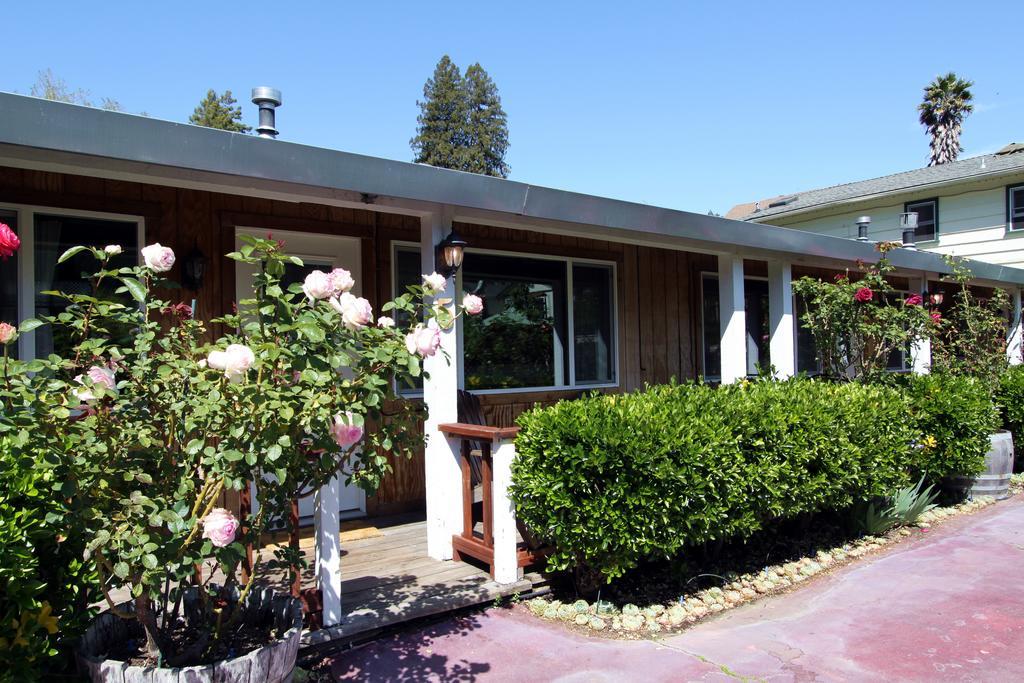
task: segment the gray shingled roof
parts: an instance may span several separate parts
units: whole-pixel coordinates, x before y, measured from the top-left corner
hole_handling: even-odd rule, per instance
[[[741,216],[731,216],[740,220],[756,220],[819,208],[835,203],[901,192],[907,192],[953,181],[1003,175],[1017,171],[1024,171],[1024,145],[1010,144],[998,153],[968,158],[945,164],[917,169],[872,179],[827,187],[774,198],[761,202],[761,209]]]

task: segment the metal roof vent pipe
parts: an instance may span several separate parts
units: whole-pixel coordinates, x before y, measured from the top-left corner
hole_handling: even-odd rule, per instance
[[[856,221],[858,232],[857,240],[863,242],[868,242],[868,231],[871,221],[870,216],[861,216]]]
[[[278,89],[262,86],[252,88],[252,102],[259,107],[259,123],[256,130],[259,137],[274,139],[280,132],[276,129],[275,109],[283,103],[281,93]]]
[[[918,224],[918,215],[916,212],[900,213],[900,224],[902,231],[902,236],[903,248],[914,250],[917,249],[915,242],[915,235]]]

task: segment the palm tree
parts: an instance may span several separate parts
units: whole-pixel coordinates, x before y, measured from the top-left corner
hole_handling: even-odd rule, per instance
[[[959,141],[963,120],[973,110],[971,88],[973,82],[959,78],[955,73],[951,72],[938,77],[924,88],[924,99],[918,107],[921,124],[925,126],[931,137],[929,166],[955,161],[963,149]]]

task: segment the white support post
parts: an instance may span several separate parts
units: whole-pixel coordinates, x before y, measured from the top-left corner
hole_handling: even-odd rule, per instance
[[[770,349],[771,364],[775,367],[777,377],[783,379],[794,376],[796,370],[796,354],[795,327],[793,310],[792,271],[790,262],[768,261],[769,289]]]
[[[729,384],[745,378],[747,374],[746,322],[744,288],[744,270],[742,257],[731,255],[718,255],[718,261],[720,306],[721,358],[721,384]]]
[[[462,509],[460,453],[460,440],[448,438],[437,429],[439,424],[457,422],[458,361],[459,353],[456,330],[452,327],[441,332],[441,346],[435,355],[424,360],[424,369],[428,376],[424,382],[423,401],[428,413],[423,427],[426,438],[425,451],[425,473],[428,556],[440,560],[450,559],[453,555],[452,536],[460,531],[462,522]],[[425,274],[435,271],[435,246],[451,232],[451,215],[449,211],[442,210],[421,218],[421,266]],[[449,278],[444,292],[437,297],[456,301],[455,282]]]
[[[914,374],[928,374],[932,363],[931,350],[931,340],[927,337],[922,337],[911,344],[911,369]],[[927,290],[927,278],[923,278],[919,279],[911,278],[908,283],[912,294],[918,294]],[[928,305],[923,300],[922,305]]]
[[[1007,356],[1009,364],[1014,365],[1022,364],[1022,336],[1024,336],[1024,330],[1022,330],[1022,294],[1020,288],[1016,288],[1011,291],[1011,315],[1010,325],[1007,336]]]
[[[493,506],[492,523],[494,547],[494,578],[497,583],[513,583],[519,580],[520,574],[517,558],[517,531],[514,506],[507,492],[512,483],[511,468],[516,452],[513,438],[495,440],[492,447],[492,502]]]
[[[316,568],[317,584],[322,594],[322,619],[324,628],[340,624],[342,620],[341,586],[340,507],[340,495],[341,485],[340,476],[335,476],[329,483],[322,487],[314,494],[316,550]]]

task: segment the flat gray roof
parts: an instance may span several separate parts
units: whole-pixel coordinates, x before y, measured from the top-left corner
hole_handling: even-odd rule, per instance
[[[835,237],[543,187],[520,182],[269,139],[0,92],[0,145],[132,162],[142,168],[153,165],[248,179],[255,179],[447,205],[529,219],[592,226],[600,239],[676,238],[710,250],[735,253],[749,250],[751,259],[761,255],[806,255],[826,260],[877,260],[872,245]],[[949,271],[939,255],[923,251],[897,250],[889,254],[894,265],[901,269],[943,273]],[[1024,270],[1001,265],[970,262],[976,278],[1024,285]]]

